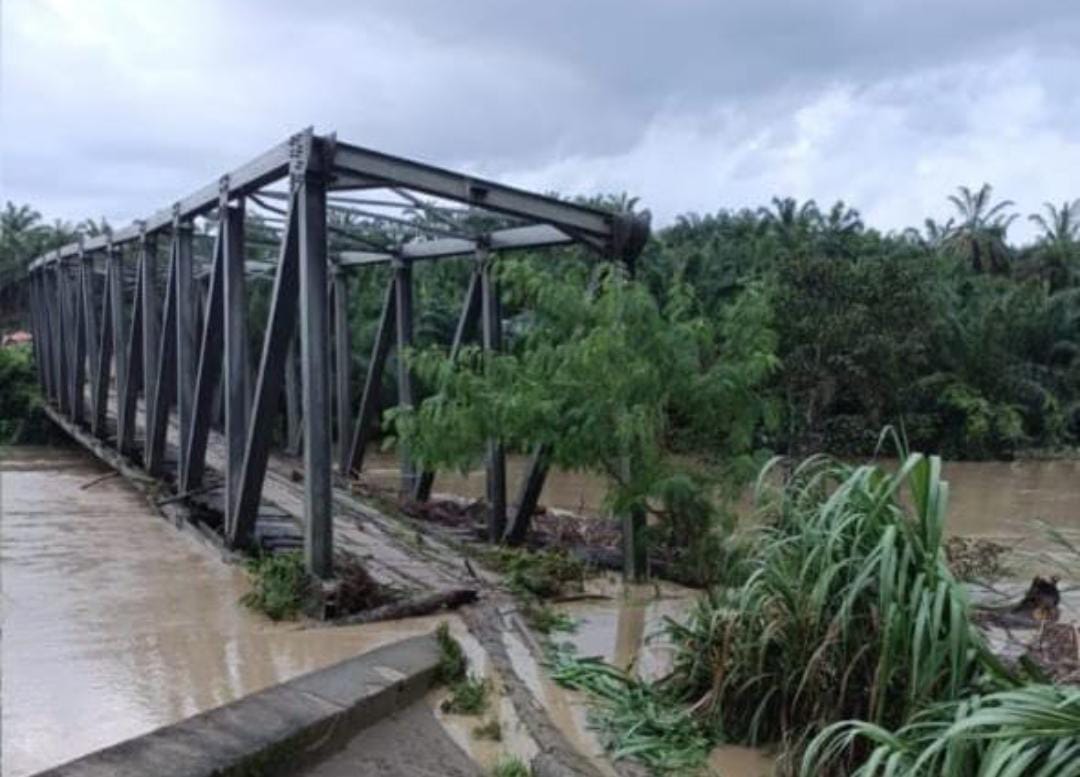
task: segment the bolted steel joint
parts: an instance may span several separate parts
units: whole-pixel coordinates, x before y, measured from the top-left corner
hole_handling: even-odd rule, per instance
[[[313,136],[311,127],[290,137],[289,142],[289,175],[291,191],[296,192],[300,187],[310,170],[312,159]]]
[[[219,204],[219,208],[222,212],[221,217],[224,218],[224,210],[228,207],[228,203],[230,198],[230,179],[229,175],[222,175],[219,179],[219,183],[218,190],[219,196],[218,200]]]

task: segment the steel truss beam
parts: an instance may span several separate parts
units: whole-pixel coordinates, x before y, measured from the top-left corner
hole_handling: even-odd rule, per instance
[[[32,261],[26,283],[43,395],[74,423],[88,423],[93,436],[109,442],[110,383],[115,378],[116,412],[115,445],[122,454],[142,454],[145,467],[154,475],[165,475],[167,430],[174,405],[179,429],[177,488],[186,494],[203,487],[209,431],[220,406],[227,451],[224,535],[233,548],[252,545],[278,407],[286,405],[286,448],[304,453],[305,560],[310,571],[323,578],[332,574],[331,472],[335,461],[343,475],[359,470],[378,409],[379,393],[390,348],[396,348],[399,403],[406,408],[415,404],[413,379],[405,356],[412,343],[414,324],[412,262],[459,256],[474,256],[477,262],[450,349],[454,359],[471,331],[477,328],[488,359],[502,347],[502,315],[492,260],[501,251],[579,244],[631,266],[648,234],[647,218],[611,213],[315,136],[309,129],[140,223],[54,250]],[[447,236],[413,241],[385,250],[340,252],[331,283],[327,239],[328,190],[384,188],[403,201],[362,200],[354,204],[417,209],[440,226],[372,212],[369,216]],[[352,418],[347,267],[386,263],[393,267],[357,413]],[[549,465],[549,452],[539,448],[520,492],[516,514],[507,525],[505,456],[497,440],[491,440],[486,461],[491,539],[512,542],[523,540]],[[244,200],[253,195],[281,196],[289,203],[281,226],[278,263],[244,262]],[[275,273],[270,311],[255,377],[247,351],[245,270]],[[195,267],[193,220],[199,216],[219,221],[209,269]],[[523,224],[469,236],[471,227],[453,217],[475,211],[504,214]],[[408,451],[402,448],[402,493],[427,499],[435,473],[416,473]],[[636,573],[644,567],[636,552],[640,515],[627,518],[627,570]],[[167,235],[170,241],[164,294],[158,288],[155,242]],[[135,439],[139,396],[145,397],[145,441]],[[289,192],[278,194],[264,188],[287,177]],[[124,254],[137,255],[137,265],[125,274]],[[424,197],[458,203],[448,208]]]

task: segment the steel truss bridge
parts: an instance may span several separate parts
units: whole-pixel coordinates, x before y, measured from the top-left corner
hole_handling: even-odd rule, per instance
[[[252,548],[273,446],[303,453],[302,542],[307,569],[324,580],[334,575],[333,481],[360,472],[378,411],[378,396],[389,351],[410,348],[414,329],[413,264],[453,258],[472,262],[473,269],[451,347],[453,354],[479,324],[483,349],[498,350],[502,342],[500,300],[492,264],[501,252],[579,244],[605,259],[633,264],[649,234],[648,216],[609,212],[355,146],[308,129],[207,186],[132,226],[62,247],[32,261],[26,280],[39,376],[50,414],[74,433],[167,483],[179,501],[220,487],[221,535],[230,548]],[[352,404],[347,278],[355,267],[387,264],[391,270],[358,407]],[[504,451],[492,440],[485,459],[490,540],[521,541],[538,501],[548,466],[546,451],[537,449],[509,516]],[[269,276],[273,281],[261,352],[249,355],[248,308],[252,276]],[[428,498],[435,473],[417,471],[403,449],[401,492],[419,501]],[[627,573],[640,575],[645,565],[634,536],[640,516],[626,519]],[[207,449],[212,435],[225,441],[221,483],[209,483]],[[396,359],[399,404],[414,404],[413,380],[405,359]],[[284,413],[284,444],[276,442],[274,431]],[[265,259],[251,259],[250,246],[264,246]]]

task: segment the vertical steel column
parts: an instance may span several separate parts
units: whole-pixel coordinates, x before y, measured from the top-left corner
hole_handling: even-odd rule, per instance
[[[181,429],[181,433],[187,437],[185,461],[182,467],[181,491],[190,491],[202,485],[205,468],[205,455],[215,402],[222,394],[219,387],[223,353],[223,257],[224,227],[221,223],[214,245],[212,264],[206,302],[204,306],[204,320],[195,383],[193,412],[189,429]]]
[[[93,403],[91,422],[92,435],[104,440],[107,435],[107,412],[110,378],[110,372],[113,355],[113,305],[111,285],[112,261],[111,246],[106,254],[105,278],[102,285],[101,324],[98,351],[97,367],[94,374]]]
[[[227,460],[226,477],[226,499],[227,515],[232,515],[237,503],[249,418],[249,377],[243,232],[244,212],[242,203],[238,206],[228,206],[228,180],[222,180],[222,205],[220,209],[223,229],[224,289],[225,407]],[[232,527],[226,527],[231,535]]]
[[[376,415],[384,370],[395,329],[396,307],[396,282],[392,278],[387,287],[379,323],[368,366],[360,406],[355,424],[349,457],[349,467],[351,472],[359,473],[362,468],[371,428]]]
[[[507,530],[506,542],[511,545],[517,545],[524,541],[541,495],[548,471],[550,448],[545,444],[536,446],[518,492],[517,505],[512,521]]]
[[[45,316],[46,306],[44,301],[42,288],[43,270],[39,269],[31,272],[30,279],[32,300],[36,330],[34,334],[35,342],[35,357],[38,369],[42,395],[48,399],[52,396],[52,362],[50,357],[48,327]]]
[[[72,380],[71,393],[72,421],[77,424],[82,424],[86,417],[85,411],[86,355],[87,330],[85,314],[87,305],[84,297],[83,274],[84,263],[81,251],[70,280],[70,296],[72,303],[70,317],[73,324],[73,340],[71,344],[72,360]]]
[[[189,220],[180,220],[179,205],[174,207],[173,232],[176,243],[175,268],[176,344],[176,399],[179,434],[178,459],[178,482],[184,483],[196,378],[196,321],[193,271],[193,225]]]
[[[159,298],[156,285],[157,268],[156,237],[145,235],[145,225],[142,225],[143,232],[141,240],[142,261],[140,267],[141,277],[142,331],[142,359],[144,414],[144,431],[148,437],[154,425],[151,395],[157,379],[160,359],[158,353],[160,342],[160,321]]]
[[[647,516],[643,505],[629,508],[623,520],[624,579],[636,582],[643,582],[648,575]],[[616,255],[623,263],[629,278],[633,279],[635,272],[635,260],[639,249],[629,249],[624,244]],[[621,464],[625,481],[633,483],[632,461],[628,455]],[[648,231],[644,236],[639,236],[643,242]]]
[[[67,296],[65,272],[59,259],[54,267],[54,301],[56,324],[55,331],[56,361],[58,366],[57,373],[59,377],[58,394],[58,402],[60,410],[66,414],[70,412],[70,402],[69,363],[67,355],[70,327],[66,322]]]
[[[337,454],[339,471],[344,477],[349,474],[350,433],[352,428],[351,415],[351,352],[348,310],[348,279],[343,269],[337,266],[333,275],[334,305],[335,390],[337,425]]]
[[[331,577],[333,570],[333,551],[331,474],[332,462],[329,344],[329,317],[326,305],[327,274],[326,179],[322,169],[312,170],[310,164],[299,183],[298,201],[299,215],[300,312],[305,474],[305,558],[308,570],[321,578]]]
[[[502,347],[501,308],[497,281],[494,275],[493,259],[485,248],[477,248],[476,259],[481,268],[482,295],[483,344],[485,361],[494,359]],[[489,509],[488,533],[490,542],[502,542],[506,529],[506,479],[504,450],[500,441],[493,439],[488,441],[486,468],[486,486]]]
[[[79,268],[77,263],[64,268],[67,290],[66,325],[68,329],[68,339],[67,343],[69,364],[69,412],[71,420],[80,424],[85,417],[85,401],[81,393],[85,386],[85,354],[83,350],[84,343],[82,325]]]
[[[80,247],[81,271],[81,291],[83,303],[84,335],[84,345],[85,357],[89,367],[88,374],[91,381],[91,427],[95,426],[93,417],[97,404],[98,371],[100,366],[98,356],[100,345],[100,333],[97,312],[96,287],[92,254],[86,254]]]
[[[146,468],[152,476],[163,476],[169,412],[175,399],[176,385],[176,301],[175,297],[176,257],[178,246],[178,235],[175,231],[172,236],[159,344],[157,355],[159,367],[152,384],[147,392],[147,401],[151,407],[149,415],[152,425],[147,432]]]
[[[412,408],[414,403],[412,375],[407,363],[407,351],[411,348],[413,340],[413,293],[412,270],[410,261],[397,256],[393,262],[395,296],[397,344],[396,348],[398,391],[398,403],[400,408]],[[414,492],[416,477],[415,468],[407,447],[402,443],[400,447],[401,475],[400,492],[402,496],[409,496]]]
[[[127,344],[126,371],[119,403],[119,412],[118,448],[122,453],[135,452],[135,417],[139,392],[144,389],[145,377],[142,342],[143,338],[143,311],[144,301],[143,286],[145,274],[142,266],[145,258],[145,251],[141,251],[135,278],[135,287],[132,312]]]
[[[262,348],[251,417],[248,431],[238,500],[231,522],[232,533],[227,537],[231,546],[250,546],[253,539],[272,438],[274,419],[281,397],[285,358],[288,342],[296,327],[299,276],[299,218],[296,192],[290,198],[288,215],[276,272],[268,319]]]
[[[300,455],[302,440],[302,426],[300,389],[299,378],[299,333],[294,333],[289,342],[286,358],[285,375],[286,435],[286,451],[292,455]]]
[[[27,290],[29,301],[30,323],[32,339],[32,350],[38,381],[39,389],[44,397],[46,394],[46,373],[43,367],[39,354],[43,341],[37,314],[38,310],[35,275],[34,271],[28,271],[26,278]]]
[[[122,420],[124,411],[122,399],[126,394],[126,386],[128,379],[128,364],[124,341],[124,308],[125,300],[123,292],[123,264],[121,251],[113,246],[110,239],[107,249],[107,281],[109,288],[111,309],[115,386],[117,401],[117,449],[123,451],[121,431],[123,427]]]

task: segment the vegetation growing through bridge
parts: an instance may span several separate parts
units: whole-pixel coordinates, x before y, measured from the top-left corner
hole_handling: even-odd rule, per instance
[[[242,598],[242,603],[275,621],[295,618],[302,612],[311,589],[311,579],[305,568],[302,555],[297,552],[282,553],[261,555],[248,561],[247,568],[252,580],[252,590]]]
[[[466,469],[479,462],[487,439],[497,439],[509,449],[526,450],[544,444],[554,466],[594,472],[610,480],[609,505],[615,512],[649,511],[662,520],[656,539],[682,563],[692,564],[719,546],[707,544],[719,515],[710,492],[720,485],[740,482],[754,469],[756,431],[773,423],[772,404],[757,392],[776,365],[770,310],[760,289],[750,288],[714,322],[702,316],[688,287],[675,283],[660,302],[644,287],[610,266],[548,269],[523,261],[503,263],[500,276],[510,308],[524,311],[519,334],[503,354],[486,354],[478,349],[466,349],[453,361],[439,348],[413,353],[412,366],[433,392],[418,408],[390,412],[397,431],[423,466]],[[683,467],[672,454],[677,450],[696,450],[714,457],[719,465],[712,479]],[[681,433],[673,418],[691,422],[694,434]]]

